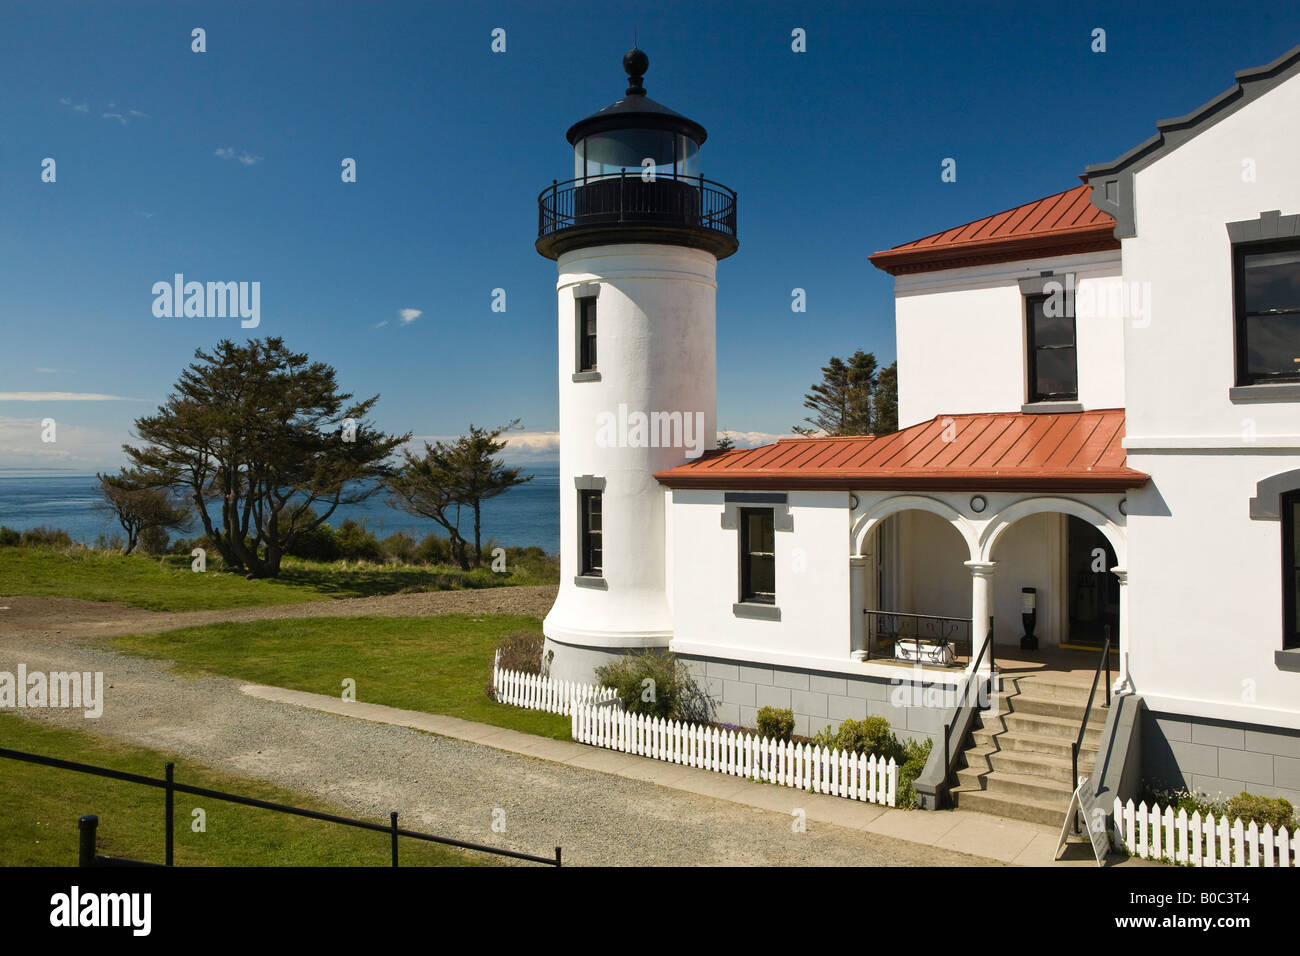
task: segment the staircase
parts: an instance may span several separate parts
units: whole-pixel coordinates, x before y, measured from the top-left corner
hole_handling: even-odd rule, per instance
[[[1073,790],[1071,754],[1086,708],[1090,686],[1066,682],[1050,674],[1003,678],[996,718],[988,710],[977,715],[972,744],[958,762],[958,784],[950,792],[953,804],[961,808],[1060,827],[1069,805]],[[1104,688],[1098,686],[1079,756],[1079,775],[1086,776],[1092,771],[1107,715]]]

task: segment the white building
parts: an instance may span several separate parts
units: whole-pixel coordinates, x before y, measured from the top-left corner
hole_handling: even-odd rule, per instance
[[[1282,795],[1300,804],[1300,536],[1300,123],[1300,46],[1265,67],[1237,74],[1236,86],[1110,164],[1088,167],[1085,185],[873,255],[872,263],[896,276],[900,432],[873,438],[793,438],[759,449],[714,453],[716,261],[736,251],[734,193],[696,177],[704,129],[643,96],[644,53],[628,54],[629,95],[570,129],[579,178],[543,193],[539,251],[558,260],[563,575],[560,595],[544,626],[556,676],[589,679],[593,665],[632,648],[666,647],[688,658],[719,700],[718,720],[753,727],[759,706],[791,707],[801,735],[850,717],[885,715],[900,735],[941,737],[953,725],[952,760],[928,765],[933,806],[959,769],[963,791],[988,789],[993,775],[1041,816],[1070,788],[1069,744],[1085,710],[1065,686],[1091,674],[1109,637],[1118,702],[1091,723],[1084,758],[1099,750],[1093,789],[1131,794],[1153,784]],[[949,687],[1010,657],[1036,674],[1038,691],[1020,685],[1024,718],[977,730],[965,770],[956,754],[970,742],[960,708],[899,689]],[[1025,596],[1034,599],[1036,650],[1021,650]],[[930,662],[902,668],[895,657],[919,641]],[[687,421],[700,423],[703,445],[684,442]]]

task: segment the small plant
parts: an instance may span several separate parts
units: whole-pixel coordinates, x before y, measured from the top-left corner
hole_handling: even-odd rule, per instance
[[[933,740],[928,738],[921,742],[909,740],[902,745],[903,760],[899,763],[896,802],[898,808],[914,809],[918,806],[915,790],[915,781],[923,771],[933,748]]]
[[[496,644],[498,666],[503,670],[541,676],[545,673],[543,654],[544,636],[538,631],[518,630],[511,633]]]
[[[1260,827],[1271,824],[1275,832],[1283,826],[1293,831],[1296,826],[1295,810],[1292,804],[1284,798],[1273,798],[1251,794],[1243,790],[1238,796],[1233,797],[1226,801],[1224,809],[1230,819],[1241,818],[1246,825],[1253,821]]]
[[[770,706],[764,706],[757,712],[757,722],[760,735],[764,737],[787,742],[791,740],[794,730],[794,717],[792,709],[777,709]]]
[[[866,754],[886,760],[893,757],[900,762],[904,750],[893,733],[886,718],[875,716],[861,720],[845,719],[834,732],[829,725],[812,739],[815,745],[856,754]]]
[[[21,533],[13,529],[0,525],[0,546],[13,547],[20,546],[22,539]]]
[[[615,661],[597,668],[595,672],[599,683],[614,690],[625,710],[630,713],[702,723],[710,723],[717,702],[695,681],[685,663],[668,651],[648,651],[626,655]]]

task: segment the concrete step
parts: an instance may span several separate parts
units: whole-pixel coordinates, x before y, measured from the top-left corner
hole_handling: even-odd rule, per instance
[[[1061,802],[1063,807],[1067,805],[1074,788],[1068,783],[1045,778],[998,770],[992,771],[974,767],[968,767],[957,770],[959,786],[981,789],[1005,796],[1018,797],[1050,803]]]
[[[981,722],[984,727],[997,727],[999,722],[1005,730],[1039,736],[1063,739],[1069,742],[1077,739],[1081,721],[1072,719],[1036,714],[1028,714],[1017,712],[1004,712],[996,718],[988,718],[981,714]],[[1098,723],[1095,718],[1090,720],[1084,735],[1083,745],[1095,749],[1099,747],[1104,721]]]
[[[1040,800],[987,791],[976,788],[957,787],[950,791],[953,804],[962,809],[987,813],[1007,818],[1042,824],[1058,828],[1062,825],[1069,805],[1069,795],[1063,800]]]
[[[1069,757],[1061,758],[1028,751],[1001,750],[996,745],[988,746],[978,746],[968,749],[963,755],[969,768],[1000,775],[1006,773],[1029,777],[1035,777],[1068,785],[1072,779],[1073,768]]]
[[[1013,713],[1030,714],[1063,718],[1074,721],[1076,728],[1084,717],[1086,699],[1077,703],[1066,699],[1022,692],[1017,694],[1004,696],[1000,703]],[[1105,723],[1107,709],[1094,702],[1089,722],[1090,727],[1095,722]]]
[[[1006,752],[1022,752],[1035,753],[1066,760],[1070,760],[1072,740],[1061,737],[1045,736],[1026,732],[997,729],[980,728],[973,731],[973,738],[976,746],[993,746]],[[1095,760],[1098,749],[1096,743],[1089,745],[1086,740],[1080,752],[1080,765],[1091,764]]]
[[[1050,696],[1082,704],[1086,703],[1091,686],[1091,677],[1086,684],[1073,683],[1051,675],[1033,675],[1016,678],[1014,681],[1004,678],[1003,684],[1009,686],[1013,684],[1020,691],[1039,696]],[[1104,683],[1105,678],[1104,673],[1098,681],[1094,702],[1104,705],[1106,700]],[[1112,682],[1116,675],[1112,672]]]

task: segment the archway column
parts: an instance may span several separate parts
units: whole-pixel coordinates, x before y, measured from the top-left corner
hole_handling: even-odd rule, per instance
[[[1119,659],[1119,672],[1112,687],[1112,692],[1120,692],[1129,685],[1129,671],[1128,667],[1129,651],[1131,645],[1128,622],[1127,568],[1122,566],[1116,566],[1110,570],[1119,580],[1118,613],[1118,629],[1117,640],[1120,648]]]
[[[867,576],[870,554],[858,554],[850,557],[850,570],[851,624],[850,630],[852,659],[861,661],[867,659],[867,650],[868,630],[866,624]]]
[[[989,625],[991,610],[993,605],[992,580],[998,562],[991,561],[968,561],[963,563],[970,569],[972,580],[972,594],[971,631],[972,659],[978,657],[986,644],[992,637]],[[992,669],[992,660],[989,653],[985,653],[979,668],[979,673],[989,673]]]

